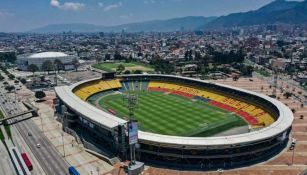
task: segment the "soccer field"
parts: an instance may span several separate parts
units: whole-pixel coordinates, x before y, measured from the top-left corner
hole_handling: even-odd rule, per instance
[[[145,91],[147,92],[138,92],[138,104],[135,113],[135,119],[138,120],[140,129],[143,131],[167,135],[180,136],[187,136],[204,137],[213,135],[232,128],[247,125],[245,121],[239,117],[233,114],[212,106],[204,102],[195,101],[179,96],[157,92]],[[117,116],[127,119],[128,111],[123,102],[123,98],[122,94],[113,94],[102,97],[99,101],[100,106],[106,109],[110,108],[117,113]]]
[[[124,62],[119,62],[117,63],[104,63],[94,64],[93,67],[97,69],[103,70],[108,72],[115,71],[116,71],[117,67],[121,64],[125,66],[125,70],[135,71],[136,70],[140,70],[146,72],[151,72],[155,70],[149,66],[146,65],[141,63],[135,62],[126,63]]]

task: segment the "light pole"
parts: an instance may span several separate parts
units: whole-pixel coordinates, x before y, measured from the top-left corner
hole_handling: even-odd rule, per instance
[[[123,100],[123,105],[127,107],[129,111],[129,117],[128,128],[128,132],[130,151],[130,161],[131,159],[130,165],[134,165],[136,160],[135,159],[135,145],[137,142],[137,138],[135,140],[135,136],[137,137],[137,133],[139,131],[133,131],[131,130],[133,128],[137,130],[137,128],[132,127],[136,125],[137,125],[137,121],[134,118],[134,111],[137,107],[138,103],[138,97],[135,93],[128,91],[127,95],[124,95]],[[133,141],[132,138],[133,138],[134,138]],[[133,137],[132,135],[133,133]],[[131,140],[130,139],[131,136]],[[131,129],[130,128],[131,126]]]
[[[97,175],[99,175],[100,169],[97,165],[96,172],[97,170]]]
[[[295,145],[294,145],[292,153],[292,161],[291,165],[293,165],[294,161],[294,157],[295,149]]]
[[[43,127],[43,120],[42,115],[40,115],[41,123],[42,132],[44,132]]]
[[[64,138],[64,132],[61,133],[62,138],[63,150],[63,157],[65,157],[65,151]]]

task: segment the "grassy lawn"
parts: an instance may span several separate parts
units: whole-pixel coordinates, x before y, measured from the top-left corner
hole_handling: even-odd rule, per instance
[[[267,77],[271,76],[271,74],[267,71],[263,69],[259,69],[261,70],[257,70],[257,73],[261,74],[262,76]]]
[[[120,62],[118,63],[101,63],[92,65],[94,68],[109,72],[114,71],[116,71],[117,67],[121,64],[125,66],[125,70],[129,70],[131,71],[138,70],[142,70],[144,72],[151,72],[155,70],[148,65],[142,63],[136,62],[124,63],[126,62]]]
[[[12,138],[11,129],[10,130],[10,125],[8,125],[8,124],[5,120],[4,125],[4,127],[7,134],[9,138]]]
[[[4,136],[1,130],[0,131],[0,140],[3,141],[4,141]],[[2,111],[0,109],[0,119],[4,118]]]
[[[0,131],[0,140],[3,141],[4,141],[4,136],[1,130]]]
[[[8,137],[12,138],[11,137],[11,134],[10,125],[8,125],[7,121],[4,121],[3,123],[5,130],[6,134],[7,132]],[[0,119],[4,118],[4,116],[1,110],[0,112]],[[3,134],[4,133],[0,133],[0,139],[4,139]]]
[[[156,92],[139,92],[138,105],[135,111],[135,118],[139,121],[140,129],[144,131],[161,134],[179,136],[194,136],[203,137],[210,136],[235,127],[247,125],[240,117],[215,107],[211,106],[206,103],[198,101],[194,101],[178,96]],[[128,114],[128,110],[123,104],[123,99],[121,94],[114,94],[103,97],[99,102],[100,106],[107,109],[111,108],[112,110],[116,111],[118,116],[127,119]]]

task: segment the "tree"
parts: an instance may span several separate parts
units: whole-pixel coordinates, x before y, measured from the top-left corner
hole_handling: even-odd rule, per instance
[[[17,60],[17,57],[15,52],[0,52],[0,61],[5,61],[13,63]]]
[[[10,92],[14,90],[16,88],[12,85],[8,85],[10,86],[6,86],[5,89],[6,90]]]
[[[253,67],[251,66],[246,66],[243,64],[240,65],[240,70],[243,76],[251,76],[253,71]]]
[[[73,65],[77,73],[78,70],[78,66],[79,68],[80,64],[78,60],[79,59],[74,58],[72,62]]]
[[[130,74],[131,73],[130,70],[126,70],[125,69],[124,74]]]
[[[164,60],[159,58],[155,58],[151,63],[153,65],[156,72],[160,72],[162,73],[169,74],[175,71],[175,65],[171,63],[167,60]]]
[[[23,79],[20,79],[20,81],[22,84],[26,84],[27,82],[25,78],[21,78]]]
[[[61,61],[62,60],[57,59],[55,60],[54,61],[54,65],[57,71],[58,73],[63,64]]]
[[[297,111],[294,109],[295,108],[291,109],[292,113],[295,113]]]
[[[41,100],[42,98],[46,97],[46,96],[45,92],[41,91],[36,91],[35,93],[35,97]]]
[[[42,66],[42,70],[45,71],[47,71],[49,75],[50,70],[51,71],[54,70],[54,65],[51,61],[47,60],[48,61],[43,62]]]
[[[125,70],[125,66],[123,64],[119,64],[121,65],[118,65],[117,70],[119,73],[123,72]]]
[[[110,54],[106,54],[105,56],[105,60],[110,60],[111,59],[111,55]]]
[[[39,69],[37,65],[33,64],[32,64],[28,66],[28,71],[32,72],[34,76],[34,73],[38,71]]]
[[[121,60],[122,58],[121,54],[117,51],[116,51],[114,55],[114,60]]]
[[[136,70],[135,69],[134,74],[142,74],[144,72],[141,70]]]
[[[288,92],[286,92],[283,94],[286,98],[287,99],[292,96],[292,93]]]
[[[1,74],[0,77],[0,81],[3,81],[5,79]]]
[[[8,74],[8,78],[11,80],[14,80],[15,76],[12,74]]]
[[[234,76],[233,79],[233,81],[236,81],[240,78],[238,76]]]

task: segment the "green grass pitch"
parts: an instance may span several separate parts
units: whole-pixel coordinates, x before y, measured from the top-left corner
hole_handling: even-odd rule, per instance
[[[245,121],[239,117],[233,114],[212,106],[204,102],[195,101],[179,96],[157,92],[145,91],[147,92],[138,92],[138,104],[135,110],[135,119],[138,120],[140,129],[143,131],[167,135],[182,136],[207,137],[235,127],[247,125]],[[99,100],[99,105],[106,109],[112,108],[111,109],[117,112],[117,116],[127,119],[128,111],[123,102],[123,98],[122,94],[113,94],[111,95],[105,96]]]
[[[116,71],[117,67],[121,64],[125,66],[125,70],[129,70],[132,71],[137,70],[141,70],[147,72],[151,72],[155,70],[149,66],[142,63],[136,62],[132,62],[128,63],[124,62],[119,62],[117,63],[100,63],[92,65],[94,68],[102,70],[109,72],[114,71]]]

